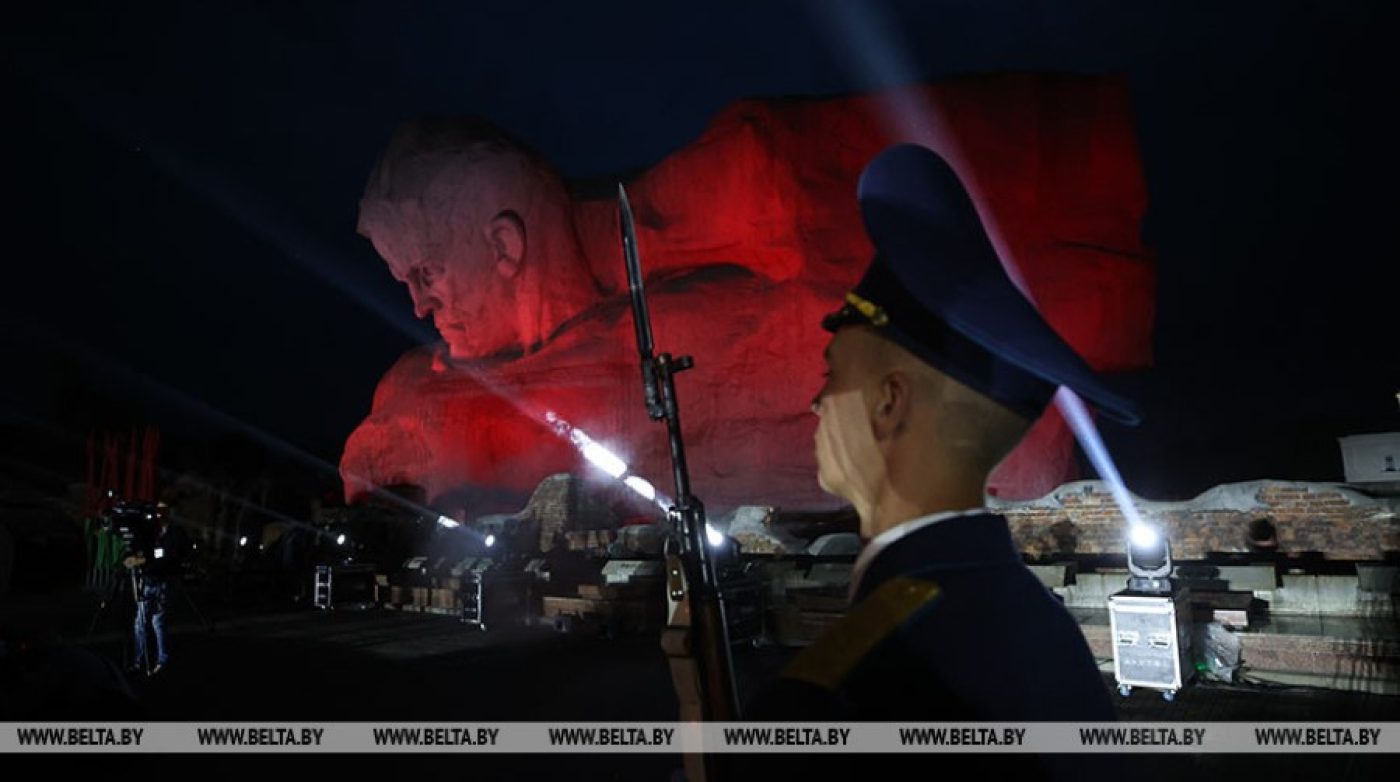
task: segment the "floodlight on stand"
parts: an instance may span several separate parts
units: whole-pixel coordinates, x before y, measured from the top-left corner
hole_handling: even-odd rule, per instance
[[[1140,592],[1167,593],[1171,591],[1170,576],[1172,569],[1169,540],[1157,529],[1142,522],[1129,527],[1127,550],[1127,562],[1130,575],[1128,586],[1130,590]]]

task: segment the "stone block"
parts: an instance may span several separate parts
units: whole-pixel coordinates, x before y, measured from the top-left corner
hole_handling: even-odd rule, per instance
[[[1358,572],[1358,589],[1363,592],[1386,594],[1400,593],[1400,566],[1363,563],[1358,563],[1356,567]]]
[[[1358,612],[1359,604],[1357,599],[1358,579],[1352,576],[1340,576],[1318,575],[1316,579],[1318,595],[1318,611],[1325,615],[1329,614],[1352,615]]]
[[[1076,574],[1074,584],[1063,587],[1063,594],[1067,607],[1106,608],[1109,596],[1126,588],[1127,572],[1105,571],[1106,572],[1082,573]]]
[[[1219,577],[1228,583],[1228,588],[1232,590],[1255,591],[1273,591],[1277,585],[1277,574],[1273,564],[1258,564],[1256,565],[1226,565],[1218,567]]]
[[[1029,569],[1035,574],[1046,587],[1055,590],[1067,586],[1072,579],[1072,565],[1064,564],[1048,564],[1046,565],[1028,565]]]
[[[1271,609],[1274,614],[1317,614],[1319,609],[1317,577],[1312,575],[1291,573],[1281,575],[1282,585],[1274,591]]]
[[[853,570],[853,565],[844,563],[817,563],[812,566],[806,576],[809,580],[823,584],[848,585],[851,581]]]

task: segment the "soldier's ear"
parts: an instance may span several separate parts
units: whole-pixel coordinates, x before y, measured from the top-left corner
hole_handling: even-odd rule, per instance
[[[492,219],[486,228],[487,240],[495,256],[497,272],[506,279],[513,279],[520,273],[523,263],[526,246],[526,232],[524,222],[514,210],[505,210]]]
[[[884,377],[878,387],[871,412],[872,429],[878,441],[882,441],[892,437],[902,429],[909,413],[912,390],[910,379],[907,374],[901,371],[894,371]]]

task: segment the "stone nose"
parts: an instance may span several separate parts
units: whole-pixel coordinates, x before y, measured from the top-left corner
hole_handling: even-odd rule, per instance
[[[425,288],[417,285],[411,285],[410,290],[414,303],[415,316],[424,320],[442,308],[442,302]]]

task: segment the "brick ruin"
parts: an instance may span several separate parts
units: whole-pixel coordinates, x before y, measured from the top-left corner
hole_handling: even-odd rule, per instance
[[[1344,484],[1269,480],[1219,485],[1192,499],[1175,503],[1133,499],[1144,521],[1163,527],[1171,543],[1175,560],[1204,560],[1215,554],[1250,553],[1249,534],[1251,524],[1267,519],[1275,528],[1279,555],[1307,555],[1336,560],[1380,561],[1394,558],[1400,550],[1400,498],[1374,497]],[[993,508],[1007,516],[1022,551],[1031,559],[1049,559],[1057,556],[1123,554],[1125,521],[1108,487],[1101,481],[1071,482],[1038,499],[1026,501],[990,501]]]

